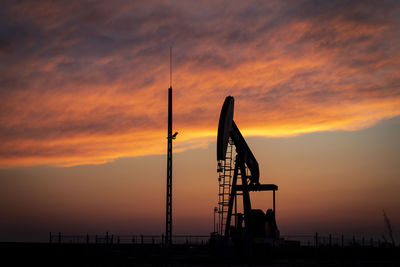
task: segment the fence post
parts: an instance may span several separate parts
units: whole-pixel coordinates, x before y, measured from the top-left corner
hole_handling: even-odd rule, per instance
[[[58,235],[58,243],[61,243],[61,232],[59,232]]]
[[[316,232],[315,235],[315,247],[318,247],[318,232]]]

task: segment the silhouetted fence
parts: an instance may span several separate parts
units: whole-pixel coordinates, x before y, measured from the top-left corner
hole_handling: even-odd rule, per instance
[[[60,233],[54,234],[50,232],[49,237],[49,243],[62,243],[85,244],[83,243],[92,244],[158,244],[156,245],[164,244],[165,236],[163,235],[115,235],[107,233],[104,235],[64,235]],[[187,244],[191,245],[200,244],[205,244],[210,240],[210,235],[173,235],[172,240],[173,244]]]
[[[389,247],[393,245],[389,243],[377,239],[351,236],[350,238],[343,235],[332,235],[330,234],[326,236],[322,236],[317,233],[313,235],[285,235],[281,237],[286,240],[290,240],[299,241],[301,246],[326,247],[353,247],[357,246],[364,247],[384,247],[382,246]]]
[[[149,244],[160,245],[164,244],[165,235],[115,235],[107,233],[104,235],[63,235],[60,233],[54,234],[50,232],[49,235],[49,242],[51,243],[94,244]],[[317,233],[313,235],[285,235],[281,236],[284,240],[299,241],[301,246],[324,247],[389,247],[394,246],[390,243],[372,238],[367,239],[363,237],[359,238],[353,236],[349,238],[342,235],[336,236],[334,235],[322,236]],[[207,244],[210,239],[210,235],[172,235],[172,244],[187,244],[192,245]]]

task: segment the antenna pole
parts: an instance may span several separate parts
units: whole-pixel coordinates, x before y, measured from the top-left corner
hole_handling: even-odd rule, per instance
[[[170,49],[170,86],[168,90],[168,120],[167,153],[167,183],[166,206],[166,232],[165,245],[169,247],[172,243],[172,141],[174,138],[172,134],[172,46]]]
[[[170,88],[172,88],[172,47],[170,47]]]

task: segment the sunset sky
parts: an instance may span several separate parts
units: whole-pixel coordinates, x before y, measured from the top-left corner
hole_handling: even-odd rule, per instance
[[[400,39],[400,2],[392,1],[2,1],[0,8],[0,241],[31,240],[46,240],[48,231],[71,233],[163,233],[165,212],[167,105],[167,89],[169,85],[169,47],[173,47],[174,128],[179,134],[174,143],[174,234],[209,234],[212,230],[213,208],[217,203],[216,138],[219,113],[225,96],[235,96],[235,120],[260,164],[261,182],[277,184],[277,222],[282,234],[340,233],[380,237],[386,231],[382,214],[384,208],[392,223],[395,234],[400,243]],[[254,206],[265,210],[270,204],[271,195],[259,193],[253,196]]]

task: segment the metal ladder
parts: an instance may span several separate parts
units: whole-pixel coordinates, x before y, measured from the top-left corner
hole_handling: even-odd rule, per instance
[[[227,215],[231,190],[232,183],[232,179],[234,168],[233,170],[232,166],[234,162],[233,156],[233,142],[230,137],[229,140],[226,155],[226,159],[218,163],[218,171],[219,175],[218,179],[219,183],[218,216],[218,234],[223,235],[225,228],[225,220]]]

